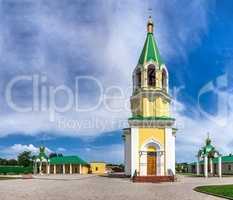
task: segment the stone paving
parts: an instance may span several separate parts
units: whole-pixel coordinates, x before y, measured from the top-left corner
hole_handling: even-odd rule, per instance
[[[0,181],[0,200],[85,200],[106,200],[104,199],[113,200],[154,200],[206,200],[221,199],[219,198],[203,194],[193,191],[193,188],[200,185],[215,184],[233,184],[233,177],[218,179],[220,178],[210,178],[208,179],[179,176],[177,182],[173,183],[163,183],[159,184],[145,183],[132,183],[129,179],[100,177],[93,175],[52,175],[48,176],[38,176],[33,179],[28,179],[4,180]]]

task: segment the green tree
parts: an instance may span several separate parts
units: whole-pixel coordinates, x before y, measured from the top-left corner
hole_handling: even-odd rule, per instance
[[[18,164],[22,166],[27,167],[32,165],[32,155],[30,151],[25,151],[21,153],[18,155]]]
[[[0,158],[0,165],[7,165],[7,160],[2,158]]]
[[[12,166],[17,165],[18,165],[18,164],[17,160],[13,159],[9,159],[7,162],[7,164]]]
[[[50,153],[49,156],[49,158],[57,157],[57,153]]]

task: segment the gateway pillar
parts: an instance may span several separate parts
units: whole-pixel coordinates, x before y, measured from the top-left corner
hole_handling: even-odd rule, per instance
[[[55,175],[56,173],[56,165],[54,163],[53,167],[54,167],[53,173],[54,172]]]
[[[47,167],[47,174],[50,174],[50,164],[48,162]]]
[[[79,168],[79,173],[82,174],[82,165],[80,163]]]
[[[198,157],[196,165],[196,173],[199,177],[200,173],[200,169],[199,162],[200,162],[199,157]]]
[[[219,176],[221,179],[222,175],[222,160],[221,156],[219,156],[218,161],[218,170]]]
[[[63,164],[63,174],[65,174],[65,164]]]
[[[206,154],[204,157],[204,175],[207,179],[208,175],[208,159]]]
[[[72,164],[70,164],[70,174],[72,174]]]

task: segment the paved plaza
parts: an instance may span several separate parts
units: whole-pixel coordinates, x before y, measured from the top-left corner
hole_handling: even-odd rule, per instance
[[[38,176],[33,179],[26,179],[4,180],[0,180],[0,199],[3,200],[78,200],[100,200],[104,199],[113,200],[167,200],[200,200],[221,199],[219,198],[210,196],[193,191],[193,188],[200,185],[215,184],[228,184],[233,183],[233,177],[218,179],[220,178],[209,178],[209,179],[178,176],[177,182],[173,183],[163,183],[159,184],[145,183],[132,183],[128,178],[110,178],[91,175],[51,175],[49,176]]]

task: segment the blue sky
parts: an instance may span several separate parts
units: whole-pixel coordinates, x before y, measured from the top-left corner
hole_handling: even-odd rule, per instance
[[[186,0],[142,1],[138,0],[116,1],[106,1],[102,0],[90,1],[60,0],[40,1],[24,0],[0,0],[0,15],[1,19],[0,28],[0,121],[0,157],[14,157],[21,151],[27,149],[37,152],[37,147],[43,143],[51,151],[60,152],[64,154],[77,154],[87,160],[102,160],[119,163],[123,161],[123,146],[121,136],[121,128],[127,126],[126,118],[131,115],[125,104],[129,101],[131,82],[131,74],[137,63],[146,35],[146,24],[148,16],[148,8],[152,8],[152,16],[155,23],[155,37],[161,54],[168,68],[170,76],[170,90],[174,99],[173,114],[177,119],[178,130],[176,144],[177,161],[191,161],[195,158],[195,154],[200,147],[209,131],[216,147],[224,154],[233,152],[232,119],[232,68],[233,36],[232,16],[233,2],[226,0],[219,1],[211,0],[203,1],[199,0],[191,1]],[[39,84],[40,93],[43,86],[47,91],[49,87],[55,88],[62,85],[70,88],[72,92],[77,91],[75,84],[75,77],[88,76],[98,80],[105,96],[115,97],[102,102],[93,110],[86,112],[76,111],[73,104],[64,112],[56,112],[53,120],[49,110],[36,110],[24,113],[13,110],[6,98],[6,88],[15,77],[23,76],[32,77],[46,78],[46,82]],[[92,107],[99,102],[101,91],[95,81],[91,82],[84,78],[79,84],[78,107],[82,109]],[[32,86],[29,82],[24,80],[17,83],[12,91],[12,100],[22,107],[31,106],[33,97]],[[56,96],[56,105],[65,105],[67,101],[67,96],[60,94]],[[80,122],[78,127],[65,127],[63,122],[70,124]],[[107,106],[119,110],[115,112],[108,111]],[[51,96],[47,93],[44,100],[48,100]],[[119,95],[124,98],[118,99]]]

